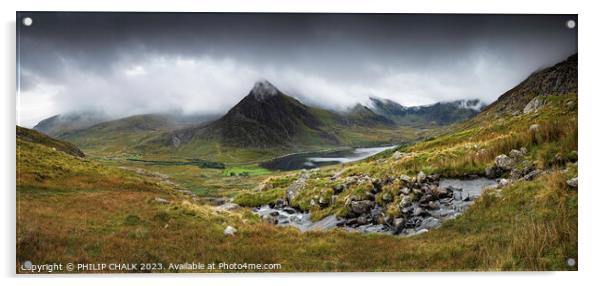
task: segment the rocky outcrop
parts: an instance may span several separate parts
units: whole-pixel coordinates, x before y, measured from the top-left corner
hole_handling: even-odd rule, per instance
[[[286,200],[289,205],[290,205],[297,195],[303,188],[305,185],[306,181],[310,178],[313,171],[303,170],[302,170],[300,175],[298,179],[289,186],[286,192]]]

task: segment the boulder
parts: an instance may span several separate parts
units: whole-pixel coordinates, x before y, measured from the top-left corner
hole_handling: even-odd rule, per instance
[[[338,185],[333,186],[333,190],[335,194],[339,194],[345,190],[345,185],[341,184],[336,184]]]
[[[512,149],[509,153],[509,157],[517,161],[521,159],[524,155],[520,150]]]
[[[529,131],[532,132],[536,132],[540,130],[540,125],[538,124],[532,124],[531,126],[530,124]]]
[[[224,231],[225,232],[223,232],[225,236],[233,236],[235,235],[237,231],[234,227],[230,226],[227,226]]]
[[[535,97],[524,107],[523,112],[525,114],[526,114],[538,111],[544,104],[544,100],[543,99],[539,97]]]
[[[532,180],[540,174],[542,172],[539,170],[532,170],[532,171],[523,176],[523,179],[528,181]]]
[[[406,185],[410,183],[412,182],[410,181],[412,181],[410,177],[406,175],[401,175],[400,178],[400,180],[406,184]]]
[[[401,152],[397,151],[396,151],[392,154],[391,158],[395,160],[398,160],[402,158],[403,154]]]
[[[490,166],[485,169],[485,176],[490,179],[494,179],[499,177],[502,175],[503,171],[496,166]]]
[[[156,203],[165,204],[169,204],[170,202],[169,200],[158,197],[155,197],[154,200]]]
[[[397,219],[393,219],[392,224],[391,224],[393,232],[396,234],[400,233],[404,228],[406,222],[404,218],[395,218]]]
[[[507,171],[511,170],[515,163],[515,161],[511,158],[507,156],[504,154],[500,155],[495,158],[495,166],[505,171]]]
[[[286,199],[289,204],[292,202],[297,195],[304,187],[306,182],[310,177],[311,176],[311,172],[306,170],[303,170],[300,175],[298,179],[289,186],[286,192]]]
[[[419,183],[423,183],[425,181],[426,177],[425,173],[421,171],[420,171],[417,176],[417,182]]]
[[[578,177],[574,177],[574,178],[567,180],[566,182],[569,187],[576,189],[578,188]]]
[[[367,213],[375,206],[375,202],[368,200],[363,200],[359,201],[352,201],[350,205],[351,207],[352,212],[359,215]]]
[[[417,229],[419,230],[424,229],[432,229],[440,225],[440,220],[436,218],[430,217],[428,217],[423,220],[420,225]]]
[[[400,189],[400,193],[404,195],[408,195],[412,192],[411,191],[409,188],[405,187],[404,187]]]

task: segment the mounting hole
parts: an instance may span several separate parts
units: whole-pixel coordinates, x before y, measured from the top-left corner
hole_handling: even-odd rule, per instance
[[[33,19],[30,17],[26,17],[22,19],[22,22],[24,26],[31,26],[33,23]]]
[[[566,27],[570,29],[574,29],[576,26],[576,22],[573,20],[568,20],[566,23]]]

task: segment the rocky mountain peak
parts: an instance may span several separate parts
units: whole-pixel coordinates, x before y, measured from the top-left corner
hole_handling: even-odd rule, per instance
[[[251,93],[257,100],[261,101],[274,96],[280,93],[280,91],[273,85],[268,81],[266,80],[260,80],[262,81],[257,81],[254,85],[253,90],[252,88]]]

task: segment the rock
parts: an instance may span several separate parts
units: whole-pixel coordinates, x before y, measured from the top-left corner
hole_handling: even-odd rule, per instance
[[[462,201],[462,196],[463,192],[461,189],[460,191],[454,190],[453,193],[453,199],[457,201]]]
[[[426,178],[426,176],[424,172],[420,171],[418,175],[417,176],[417,182],[419,183],[423,183],[423,182]]]
[[[439,199],[453,197],[453,191],[451,191],[447,188],[437,187],[434,192],[438,200]]]
[[[221,211],[229,211],[234,210],[240,208],[240,206],[239,205],[234,203],[229,202],[222,205],[216,207],[216,210]]]
[[[402,197],[400,202],[399,205],[402,208],[406,207],[410,205],[411,205],[412,202],[410,198],[411,197],[405,196],[403,197]]]
[[[322,196],[320,196],[318,200],[318,204],[323,208],[326,207],[330,204],[330,200],[326,199],[326,197]]]
[[[507,171],[511,170],[515,162],[512,158],[509,157],[504,154],[500,155],[495,158],[495,166],[503,170]]]
[[[490,179],[494,179],[498,177],[500,177],[503,172],[504,171],[500,169],[496,166],[490,166],[485,169],[485,176]]]
[[[530,124],[529,131],[532,132],[536,132],[540,130],[540,125],[538,124],[532,124],[531,126]]]
[[[396,234],[400,233],[404,228],[406,222],[404,218],[394,218],[392,224],[391,224],[393,232]]]
[[[539,97],[535,97],[524,107],[523,112],[525,114],[535,112],[541,108],[544,104],[544,100]]]
[[[330,204],[331,205],[335,205],[338,198],[338,196],[337,195],[333,195],[332,197],[331,195]]]
[[[331,175],[331,180],[335,180],[337,179],[343,175],[345,170],[341,170],[337,172],[332,176]]]
[[[532,170],[532,171],[523,176],[523,179],[528,181],[532,180],[536,177],[542,172],[538,170]]]
[[[366,216],[364,215],[363,215],[357,218],[357,224],[360,225],[364,225],[368,224],[368,220]]]
[[[341,184],[340,184],[333,186],[333,190],[335,194],[339,194],[345,190],[345,185]]]
[[[414,208],[413,212],[413,216],[417,217],[418,216],[423,216],[428,214],[424,209],[420,207],[415,207],[417,208]]]
[[[262,220],[266,221],[268,223],[273,224],[277,224],[278,222],[277,218],[271,215],[267,214],[262,216]]]
[[[366,213],[367,213],[373,208],[375,204],[373,201],[367,200],[364,200],[360,201],[352,201],[350,205],[351,207],[352,212],[359,215]]]
[[[297,212],[294,208],[290,207],[285,207],[281,210],[284,212],[288,214],[295,214]]]
[[[304,188],[306,181],[310,178],[311,174],[311,172],[306,170],[303,170],[300,175],[298,179],[289,186],[286,192],[286,199],[289,204],[291,203],[300,191]]]
[[[375,193],[375,194],[380,192],[381,190],[382,192],[382,181],[380,179],[376,178],[374,179],[372,179],[371,182],[373,186],[373,188],[372,192]]]
[[[466,191],[462,191],[461,196],[462,201],[470,201],[472,198],[468,192]]]
[[[173,136],[171,139],[172,146],[176,148],[178,148],[180,146],[181,142],[180,138],[176,137],[178,136]]]
[[[569,187],[576,189],[578,188],[578,177],[574,177],[574,178],[567,180],[566,182]]]
[[[398,160],[402,158],[403,154],[401,152],[397,151],[396,151],[392,154],[391,158],[395,160]]]
[[[286,201],[282,199],[277,199],[274,204],[274,207],[272,208],[282,208],[286,205]]]
[[[409,195],[411,192],[411,190],[409,188],[405,187],[404,187],[400,189],[400,193],[405,195]]]
[[[273,186],[270,182],[266,180],[258,185],[255,189],[256,192],[262,192],[269,189],[273,188]]]
[[[410,177],[406,175],[401,175],[400,178],[400,180],[404,182],[406,185],[410,183],[412,182],[410,181],[412,181]]]
[[[365,197],[371,201],[374,201],[376,199],[375,195],[371,192],[370,191],[366,191],[365,193]]]
[[[419,230],[426,229],[432,229],[440,225],[440,220],[436,218],[430,217],[426,218],[425,218],[417,229]]]
[[[158,197],[155,197],[154,200],[156,203],[165,204],[169,204],[170,202],[169,200]]]
[[[234,227],[230,226],[227,226],[224,231],[224,235],[227,236],[233,236],[235,235],[237,231]]]
[[[515,149],[512,149],[509,153],[509,157],[515,160],[516,161],[520,160],[524,155],[523,152],[520,151]]]
[[[393,199],[391,194],[389,193],[384,193],[382,196],[382,200],[385,202],[391,202]]]
[[[524,157],[528,152],[528,151],[526,147],[522,147],[521,146],[520,151]]]
[[[509,185],[510,181],[506,179],[502,178],[503,179],[500,179],[497,186],[499,187],[497,188],[502,188],[508,185]]]

